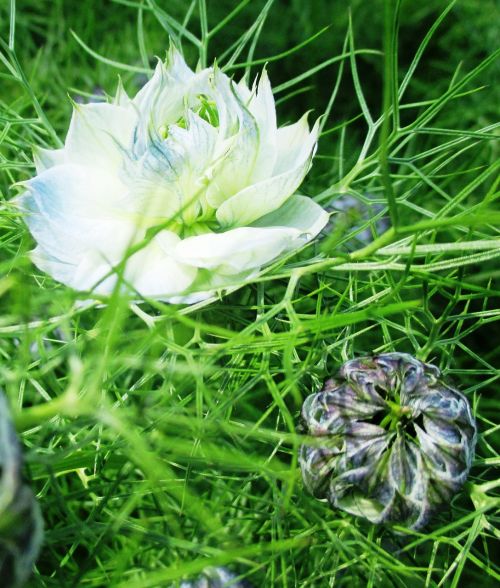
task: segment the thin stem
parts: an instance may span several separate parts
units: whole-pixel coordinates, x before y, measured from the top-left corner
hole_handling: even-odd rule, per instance
[[[206,4],[206,0],[199,0],[200,25],[201,31],[200,56],[200,65],[203,69],[207,67],[208,50],[209,36],[207,15]]]

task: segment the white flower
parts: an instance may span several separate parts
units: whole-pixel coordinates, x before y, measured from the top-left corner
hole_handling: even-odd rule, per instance
[[[277,129],[274,96],[265,70],[258,83],[250,90],[244,82],[234,83],[216,67],[194,73],[175,49],[171,49],[166,65],[159,62],[151,80],[131,100],[120,87],[113,102],[75,106],[64,148],[56,150],[38,149],[34,156],[38,175],[24,184],[26,192],[19,198],[28,226],[38,245],[32,253],[34,264],[57,280],[77,290],[109,295],[119,278],[131,295],[174,301],[192,302],[205,298],[216,290],[248,278],[280,255],[297,248],[318,234],[329,218],[326,212],[309,198],[294,194],[310,167],[318,136],[318,123],[310,130],[305,116],[296,123]]]

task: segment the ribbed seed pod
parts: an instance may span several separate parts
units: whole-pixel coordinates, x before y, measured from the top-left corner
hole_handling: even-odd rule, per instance
[[[195,579],[195,580],[182,582],[179,588],[224,588],[227,586],[231,586],[231,588],[251,588],[251,585],[245,581],[235,581],[237,576],[226,568],[222,567],[211,567],[205,569],[200,576]]]
[[[19,442],[10,418],[7,402],[0,390],[0,581],[1,588],[12,588],[21,586],[30,575],[42,541],[43,525],[38,505],[30,488],[22,483],[21,474],[22,457]]]
[[[476,438],[476,427],[468,401],[464,395],[444,382],[437,367],[422,362],[405,353],[388,353],[349,361],[342,365],[337,378],[327,381],[322,391],[306,398],[301,412],[308,434],[318,438],[318,444],[302,445],[300,455],[300,464],[305,485],[317,498],[328,499],[333,506],[376,523],[400,524],[412,529],[422,529],[436,509],[448,502],[465,481],[472,463]]]

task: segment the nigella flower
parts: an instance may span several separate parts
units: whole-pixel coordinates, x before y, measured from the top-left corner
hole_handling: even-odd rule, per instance
[[[1,586],[7,588],[14,588],[22,585],[28,578],[38,554],[42,539],[43,527],[40,511],[34,495],[28,486],[22,482],[21,473],[22,456],[19,443],[12,424],[6,400],[0,390],[0,572]]]
[[[449,501],[465,481],[473,459],[476,436],[475,422],[467,399],[443,380],[438,368],[402,353],[387,353],[348,361],[341,368],[337,378],[328,381],[322,391],[308,397],[304,402],[302,414],[308,433],[318,438],[319,445],[304,445],[301,449],[300,462],[305,485],[316,497],[328,499],[333,506],[376,523],[402,524],[414,529],[422,528],[429,520],[432,513]]]
[[[38,175],[25,183],[26,191],[19,202],[37,246],[32,255],[36,265],[57,280],[77,290],[109,295],[119,279],[130,295],[188,302],[203,299],[216,290],[249,278],[280,255],[295,250],[319,233],[329,219],[327,213],[311,199],[295,193],[310,168],[318,137],[318,123],[310,130],[305,116],[297,122],[278,129],[274,99],[266,71],[251,89],[242,80],[238,85],[215,66],[195,73],[187,66],[179,52],[172,48],[166,64],[159,62],[151,80],[131,100],[121,87],[112,102],[76,105],[63,149],[54,150],[38,149],[34,157]]]

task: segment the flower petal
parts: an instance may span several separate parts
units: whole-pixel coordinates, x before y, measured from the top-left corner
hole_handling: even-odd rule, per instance
[[[251,225],[255,227],[262,227],[281,226],[295,228],[299,230],[310,238],[315,237],[324,227],[328,222],[330,214],[326,211],[311,198],[299,195],[293,195],[278,209],[260,218]]]
[[[39,245],[29,254],[33,262],[39,269],[53,277],[56,280],[67,285],[72,286],[75,272],[77,267],[75,264],[62,261],[55,257],[46,253],[46,251]]]
[[[307,120],[307,112],[298,122],[278,129],[277,134],[277,158],[273,173],[275,175],[280,174],[300,166],[314,154],[319,134],[319,122],[317,121],[310,132]]]
[[[37,147],[33,151],[33,155],[37,173],[39,174],[48,169],[55,166],[64,164],[66,160],[66,154],[64,148],[54,150]]]
[[[182,56],[172,45],[166,63],[159,61],[155,69],[153,76],[134,98],[132,102],[138,115],[138,119],[134,134],[133,154],[137,157],[141,157],[147,150],[150,143],[161,139],[161,130],[178,121],[189,107],[193,106],[198,100],[197,95],[208,92],[208,79],[210,70],[204,70],[195,74],[187,65]]]
[[[301,233],[298,229],[282,227],[261,228],[249,227],[242,227],[218,234],[212,233],[187,238],[179,242],[175,250],[175,258],[181,262],[200,268],[215,270],[222,274],[233,274],[259,267],[270,262],[285,251],[298,246],[300,242]]]
[[[49,254],[42,247],[38,246],[31,253],[31,257],[34,264],[41,270],[47,273],[56,280],[78,291],[92,291],[97,294],[108,295],[112,292],[117,280],[117,276],[112,271],[112,265],[104,260],[102,255],[95,251],[84,251],[75,263],[62,261],[56,257]]]
[[[217,220],[224,227],[235,227],[248,225],[260,218],[280,208],[301,184],[310,167],[310,158],[300,166],[296,168],[258,183],[248,186],[232,197],[222,203],[216,213]]]
[[[259,128],[256,120],[243,103],[232,81],[219,70],[215,70],[212,82],[213,86],[212,95],[216,104],[219,120],[219,132],[221,139],[225,140],[228,147],[214,173],[207,191],[207,200],[211,206],[215,208],[250,184],[256,165],[259,152]]]
[[[197,272],[196,268],[178,263],[172,256],[172,251],[179,239],[177,235],[167,231],[163,231],[154,237],[151,242],[128,259],[124,271],[124,291],[132,289],[142,297],[163,298],[167,299],[171,296],[177,296],[185,291],[195,279]],[[91,291],[103,295],[111,295],[118,279],[118,274],[112,264],[108,261],[96,250],[86,250],[77,264],[64,262],[47,254],[38,246],[32,253],[32,258],[37,267],[48,273],[57,280],[79,291]]]
[[[100,295],[110,295],[115,287],[118,277],[113,271],[113,265],[105,259],[102,253],[94,250],[86,250],[81,257],[78,264],[76,265],[74,275],[72,276],[71,287],[78,291],[91,291]]]
[[[208,204],[204,197],[206,186],[209,182],[213,163],[217,158],[218,139],[217,130],[195,113],[188,112],[186,120],[187,128],[182,128],[176,125],[169,125],[167,139],[152,142],[147,152],[138,160],[128,160],[125,165],[126,182],[133,197],[129,201],[131,208],[139,215],[147,219],[151,219],[158,224],[167,221],[185,222],[189,223],[201,215],[206,215]]]
[[[36,202],[39,208],[53,218],[62,213],[85,218],[96,217],[103,218],[116,216],[120,211],[121,204],[126,195],[126,188],[117,177],[102,170],[71,164],[54,166],[30,180],[22,183]]]
[[[124,107],[130,107],[132,102],[125,89],[122,82],[121,78],[119,78],[117,89],[114,97],[112,101],[113,104]]]
[[[127,262],[125,273],[125,278],[142,297],[161,298],[180,294],[190,286],[196,277],[197,271],[194,267],[180,263],[172,256],[173,251],[180,238],[174,233],[167,231],[162,231],[154,237],[148,245],[133,255]]]
[[[193,71],[189,68],[179,51],[171,44],[168,54],[167,59],[165,64],[159,59],[152,77],[137,94],[133,100],[134,105],[141,111],[147,111],[151,112],[154,106],[168,109],[173,107],[173,103],[179,98],[179,93],[183,92],[187,84],[192,80],[195,75]],[[165,103],[160,105],[160,101]]]
[[[123,193],[123,187],[119,181],[109,174],[99,170],[69,164],[51,168],[24,184],[28,190],[19,200],[19,206],[26,214],[26,222],[32,234],[40,246],[47,254],[67,263],[78,263],[87,250],[98,250],[109,259],[116,261],[121,257],[135,236],[142,238],[139,230],[130,220],[120,215],[120,205]]]
[[[117,171],[122,161],[123,149],[130,144],[137,118],[135,110],[131,107],[126,107],[105,103],[93,103],[85,105],[75,105],[65,145],[66,162],[103,168],[112,173]]]
[[[275,103],[269,78],[265,69],[262,73],[257,87],[253,88],[252,93],[241,81],[238,85],[238,91],[243,98],[246,106],[249,111],[256,120],[259,132],[259,144],[258,153],[252,175],[251,182],[258,182],[271,176],[277,159],[277,131],[276,110]]]

